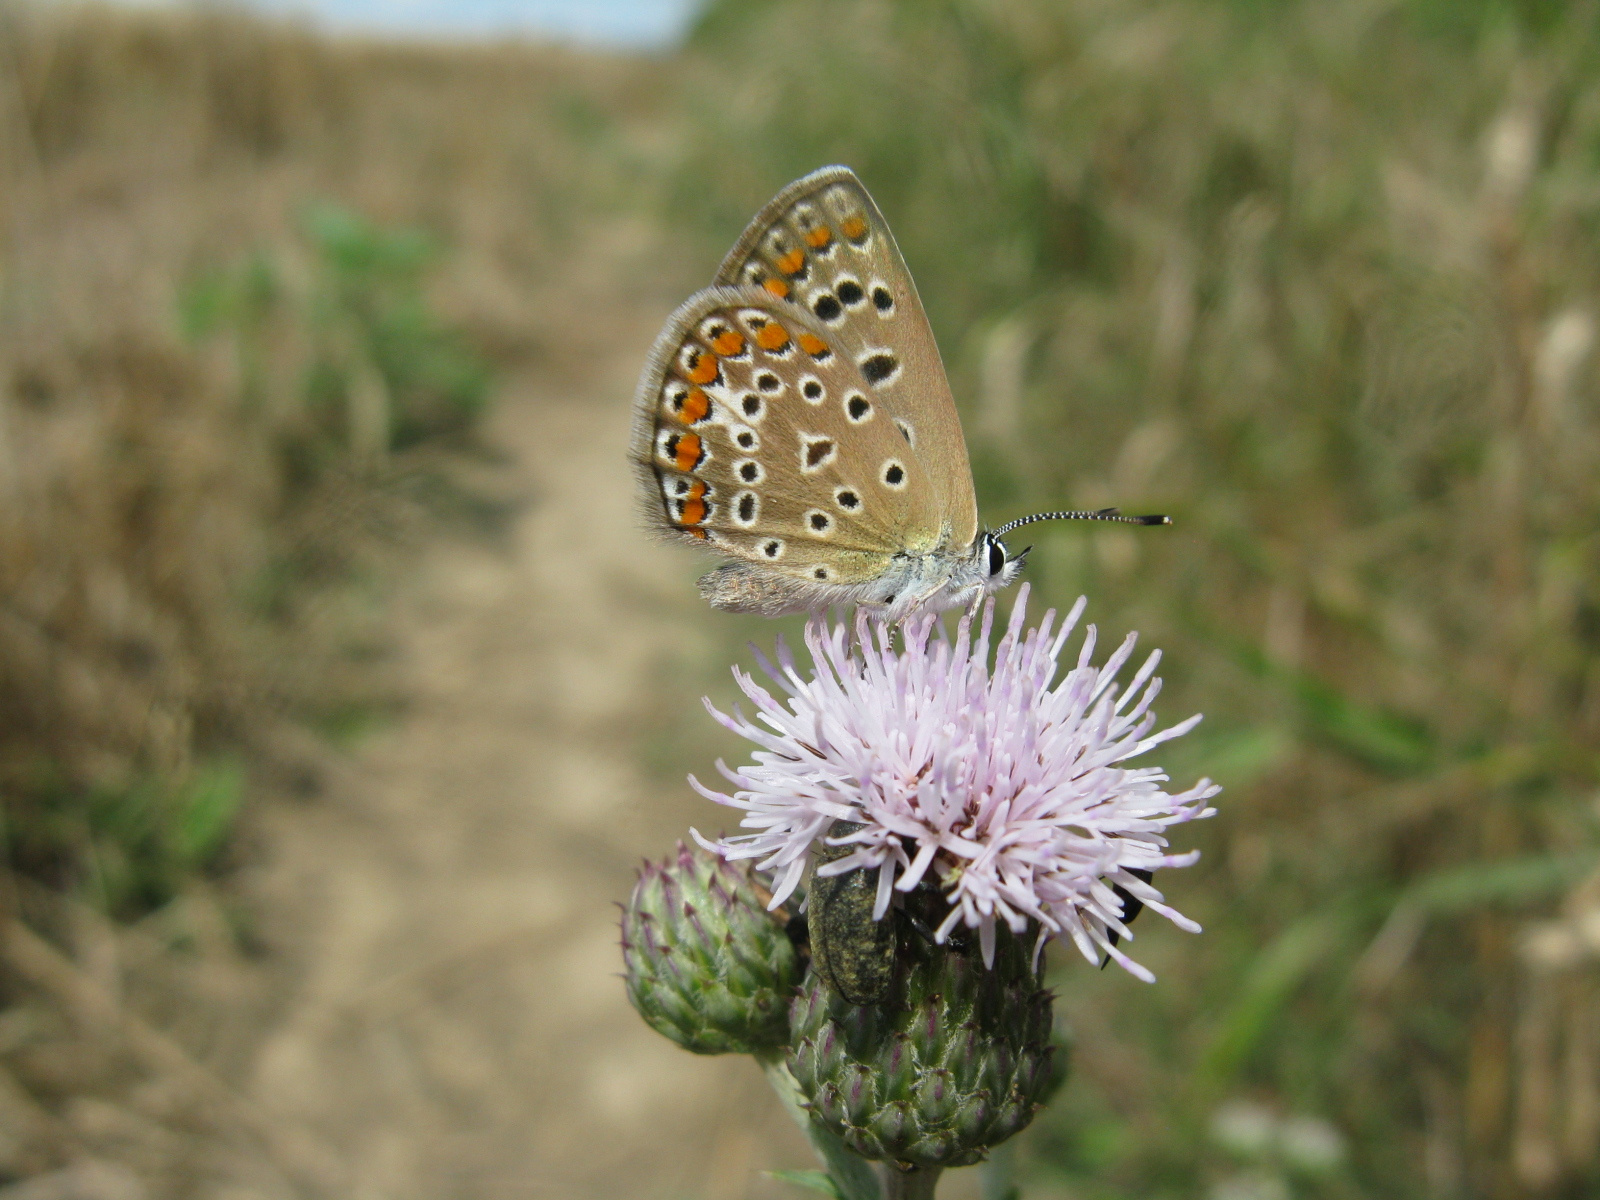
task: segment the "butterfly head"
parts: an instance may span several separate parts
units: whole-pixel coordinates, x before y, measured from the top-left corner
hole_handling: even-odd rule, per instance
[[[1013,555],[1003,540],[1005,534],[1020,526],[1046,520],[1094,520],[1146,525],[1171,524],[1170,518],[1164,515],[1126,516],[1114,508],[1093,511],[1066,511],[1042,513],[1015,520],[993,531],[982,530],[974,541],[971,555],[963,569],[954,574],[944,599],[946,606],[966,602],[1008,587],[1021,574],[1030,546]]]
[[[966,607],[1010,585],[1022,571],[1028,549],[1012,555],[998,533],[985,530],[978,533],[968,549],[955,559],[930,557],[906,565],[907,580],[915,570],[919,577],[907,586],[899,586],[875,606],[889,621],[898,621],[924,607],[937,611]]]
[[[997,532],[983,531],[978,536],[974,550],[974,564],[982,592],[986,594],[1002,589],[1010,585],[1022,571],[1030,546],[1012,555]]]
[[[1044,520],[1062,519],[1108,521],[1144,525],[1171,524],[1167,516],[1125,516],[1113,508],[1084,512],[1050,512],[1019,519],[994,530],[981,530],[960,557],[927,556],[919,558],[898,554],[894,566],[882,574],[869,593],[855,598],[894,623],[924,607],[939,611],[968,606],[1012,584],[1022,571],[1031,546],[1012,554],[1004,540],[1004,535],[1020,526]]]

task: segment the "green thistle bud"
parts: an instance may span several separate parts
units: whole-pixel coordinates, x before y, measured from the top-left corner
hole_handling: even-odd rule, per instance
[[[801,965],[785,929],[785,916],[765,911],[765,899],[746,872],[698,848],[692,850],[680,843],[676,855],[659,865],[645,862],[622,918],[622,943],[627,991],[635,1008],[652,1028],[687,1049],[701,1054],[770,1052],[788,1045],[788,1006],[801,977]]]
[[[790,1068],[816,1122],[864,1158],[927,1168],[969,1165],[1027,1125],[1061,1080],[1051,1039],[1051,997],[1031,967],[1031,949],[1002,927],[998,932],[994,965],[986,969],[975,945],[933,945],[921,936],[902,938],[900,1003],[855,1006],[813,973],[792,1011]]]

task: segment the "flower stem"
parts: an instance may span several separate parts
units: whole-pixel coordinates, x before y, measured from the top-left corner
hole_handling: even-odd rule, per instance
[[[933,1200],[937,1181],[942,1171],[941,1167],[912,1168],[904,1171],[892,1164],[886,1163],[881,1165],[882,1200]]]
[[[882,1188],[869,1163],[855,1154],[838,1138],[813,1122],[806,1110],[797,1084],[787,1067],[784,1056],[780,1053],[771,1057],[755,1055],[769,1082],[779,1096],[787,1110],[805,1132],[814,1149],[825,1165],[829,1176],[845,1200],[921,1200],[930,1200],[933,1195],[931,1181],[926,1191],[891,1191],[887,1180]]]

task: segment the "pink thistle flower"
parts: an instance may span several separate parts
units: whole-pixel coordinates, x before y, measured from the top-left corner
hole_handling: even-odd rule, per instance
[[[1192,933],[1200,927],[1165,904],[1160,891],[1134,872],[1192,865],[1199,853],[1169,854],[1165,831],[1173,825],[1215,814],[1205,802],[1221,790],[1206,778],[1175,796],[1160,788],[1168,777],[1158,767],[1123,764],[1192,729],[1200,715],[1155,732],[1158,651],[1151,654],[1124,688],[1115,679],[1135,649],[1132,633],[1100,668],[1091,665],[1097,629],[1088,625],[1075,666],[1057,680],[1059,657],[1087,602],[1081,598],[1057,629],[1053,609],[1036,628],[1024,629],[1026,584],[989,662],[994,600],[986,604],[974,639],[972,611],[961,618],[952,642],[929,613],[901,624],[904,650],[893,650],[893,628],[857,613],[854,630],[815,617],[804,632],[813,663],[807,680],[780,638],[776,666],[757,653],[763,672],[787,695],[786,703],[736,667],[734,677],[757,711],[755,720],[706,706],[716,720],[757,745],[753,761],[735,772],[719,760],[718,768],[737,790],[729,796],[689,780],[707,798],[744,811],[739,827],[753,832],[700,843],[730,859],[750,859],[774,877],[772,908],[788,899],[803,878],[813,844],[840,818],[862,827],[830,844],[855,847],[851,854],[817,868],[824,875],[877,868],[876,918],[887,912],[895,891],[908,892],[931,875],[950,903],[950,913],[934,933],[942,943],[958,923],[977,930],[986,964],[992,961],[997,921],[1019,934],[1036,921],[1040,948],[1051,938],[1075,945],[1093,963],[1105,953],[1143,981],[1155,978],[1114,944],[1131,938],[1115,886]]]

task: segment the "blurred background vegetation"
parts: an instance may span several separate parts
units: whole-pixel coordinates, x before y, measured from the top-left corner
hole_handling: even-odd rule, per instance
[[[570,268],[561,247],[599,213],[673,231],[661,273],[692,286],[778,186],[824,163],[848,162],[874,192],[911,264],[957,387],[987,521],[1063,506],[1172,512],[1170,532],[1038,527],[1028,576],[1048,604],[1088,593],[1091,617],[1165,649],[1166,715],[1207,714],[1168,765],[1179,782],[1207,773],[1226,785],[1219,818],[1186,832],[1206,853],[1168,889],[1205,935],[1140,939],[1159,986],[1063,968],[1060,1008],[1075,1040],[1075,1078],[1017,1152],[1022,1185],[1083,1197],[1576,1197],[1600,1190],[1600,365],[1600,4],[1551,0],[713,0],[673,53],[552,67],[533,50],[344,47],[238,16],[3,9],[8,241],[0,274],[0,779],[12,905],[49,924],[47,895],[71,894],[129,921],[228,867],[240,805],[384,703],[383,630],[370,599],[394,564],[393,531],[472,449],[496,374],[540,352],[518,331],[518,290]],[[164,205],[141,296],[103,286],[103,258],[121,253],[108,212]],[[674,728],[640,747],[679,746],[674,772],[697,736]],[[661,123],[643,143],[621,130],[644,107]],[[708,678],[724,671],[732,634],[704,664]],[[560,83],[586,71],[607,76],[601,90]]]
[[[1208,772],[1227,786],[1198,867],[1165,885],[1207,933],[1159,946],[1159,986],[1135,992],[1073,969],[1058,984],[1077,1039],[1076,1079],[1029,1145],[1029,1171],[1094,1196],[1498,1196],[1594,1190],[1600,1123],[1593,970],[1569,941],[1593,909],[1600,727],[1600,481],[1593,357],[1600,217],[1600,9],[1588,3],[1411,2],[727,3],[706,9],[692,39],[686,94],[696,130],[676,194],[683,213],[714,221],[716,244],[777,183],[824,161],[850,162],[874,190],[913,266],[965,407],[983,510],[991,522],[1058,505],[1173,512],[1174,535],[1041,528],[1029,575],[1054,604],[1086,591],[1093,616],[1137,629],[1166,650],[1164,711],[1208,715],[1170,767],[1180,781]]]

